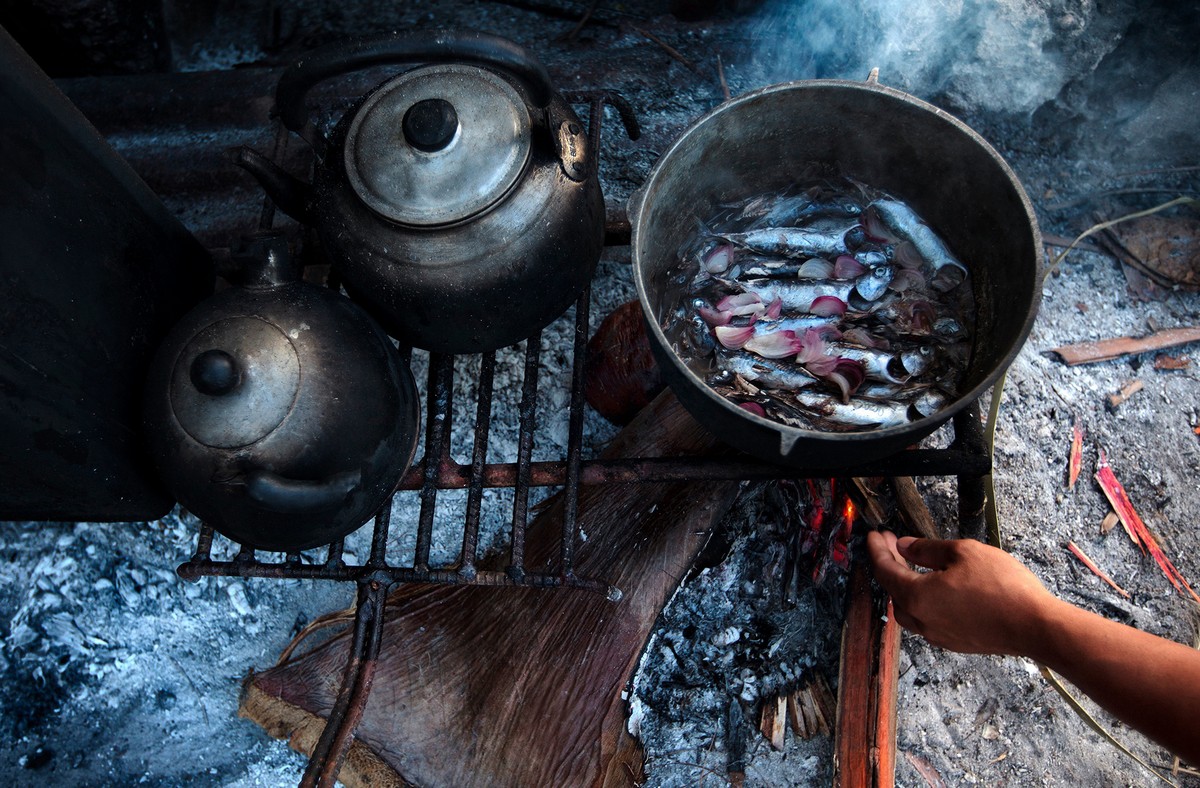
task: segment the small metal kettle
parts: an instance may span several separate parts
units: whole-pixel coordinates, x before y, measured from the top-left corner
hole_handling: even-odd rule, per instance
[[[326,544],[356,529],[384,503],[411,462],[418,435],[417,393],[412,374],[387,336],[362,310],[336,291],[300,281],[283,236],[265,233],[245,240],[235,254],[242,267],[242,281],[199,304],[174,327],[156,353],[147,382],[143,421],[153,462],[170,491],[182,505],[231,539],[258,549],[292,551]]]
[[[348,292],[401,341],[441,353],[481,352],[514,343],[551,322],[573,302],[591,278],[604,242],[604,203],[584,127],[570,106],[555,92],[544,68],[529,51],[505,39],[476,32],[427,31],[335,45],[314,51],[283,73],[276,90],[276,110],[287,129],[303,133],[318,157],[312,184],[301,182],[255,151],[241,147],[236,162],[255,175],[281,210],[314,228]],[[424,64],[383,82],[344,114],[327,143],[309,121],[304,96],[319,81],[351,70],[399,62]]]

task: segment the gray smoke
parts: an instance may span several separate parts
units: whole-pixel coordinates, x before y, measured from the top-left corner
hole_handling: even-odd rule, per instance
[[[1008,114],[1028,114],[1056,96],[1071,76],[1057,39],[1085,25],[1085,16],[1065,10],[1062,0],[997,0],[768,0],[749,24],[753,52],[748,75],[765,83],[814,78],[864,79],[871,69],[878,66],[880,82],[928,99],[935,97],[956,106]],[[1091,0],[1069,4],[1091,6]]]

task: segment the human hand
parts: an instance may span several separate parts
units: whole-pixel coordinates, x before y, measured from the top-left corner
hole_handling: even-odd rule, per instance
[[[870,532],[866,541],[877,581],[892,595],[895,617],[900,624],[926,638],[930,643],[956,652],[1020,655],[1029,655],[1036,647],[1051,611],[1059,602],[1024,565],[1007,553],[974,540],[934,540],[909,537],[898,539],[892,532]],[[908,561],[933,571],[919,572],[909,568]]]

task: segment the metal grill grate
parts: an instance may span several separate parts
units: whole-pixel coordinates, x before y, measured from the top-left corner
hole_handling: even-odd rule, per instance
[[[402,562],[387,553],[394,495],[373,519],[369,557],[360,566],[344,562],[342,539],[329,545],[323,563],[306,564],[299,553],[287,553],[281,561],[264,560],[244,545],[231,560],[213,558],[214,529],[202,524],[193,556],[177,570],[188,581],[207,576],[327,580],[357,583],[358,593],[351,648],[337,699],[299,785],[333,786],[368,698],[381,642],[384,606],[391,586],[402,583],[581,588],[619,598],[620,592],[601,579],[576,576],[573,566],[580,485],[691,480],[809,478],[937,475],[958,477],[960,534],[977,538],[983,536],[983,477],[990,473],[991,459],[984,440],[976,403],[953,417],[954,439],[946,449],[914,449],[860,466],[796,470],[738,455],[727,458],[678,457],[583,460],[584,370],[591,298],[589,286],[575,304],[566,458],[555,461],[532,461],[537,416],[538,373],[542,349],[541,331],[526,340],[516,462],[486,463],[491,427],[496,352],[480,356],[475,422],[469,464],[456,463],[452,456],[452,435],[454,356],[430,355],[425,422],[425,455],[401,478],[396,495],[418,490],[420,504],[412,562]],[[553,572],[530,571],[525,562],[525,530],[529,520],[531,487],[563,487],[564,510],[559,564]],[[484,488],[512,489],[513,499],[509,561],[504,571],[477,567],[480,520]],[[447,568],[430,567],[438,490],[467,490],[462,544],[457,562]],[[569,102],[589,105],[589,145],[598,154],[603,106],[616,108],[631,138],[637,139],[637,124],[630,106],[617,94],[605,91],[565,95]],[[607,244],[628,244],[628,224],[618,222],[606,228]],[[273,158],[281,159],[286,135],[281,129]],[[275,213],[268,204],[260,222],[269,228]]]

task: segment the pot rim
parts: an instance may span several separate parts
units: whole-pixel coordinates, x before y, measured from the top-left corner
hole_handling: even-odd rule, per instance
[[[779,460],[786,460],[798,441],[819,441],[842,444],[868,444],[911,436],[920,441],[981,397],[1008,369],[1026,342],[1038,313],[1044,269],[1041,234],[1031,200],[1013,170],[991,144],[964,122],[944,110],[903,91],[870,81],[864,82],[836,79],[790,81],[769,85],[727,100],[705,113],[688,126],[658,159],[646,180],[630,197],[628,211],[631,222],[631,252],[635,283],[644,318],[653,337],[652,346],[660,349],[659,358],[667,357],[672,366],[710,403],[752,424],[776,431],[780,437]],[[938,121],[946,123],[969,138],[996,164],[1012,186],[1028,220],[1034,251],[1034,282],[1029,303],[1023,305],[1026,316],[1012,344],[998,364],[975,386],[959,395],[948,405],[931,416],[900,426],[869,430],[829,432],[799,428],[756,415],[738,406],[711,388],[688,367],[673,350],[650,306],[650,297],[640,253],[642,246],[642,214],[646,203],[657,189],[660,177],[678,149],[685,146],[698,130],[716,118],[767,95],[798,90],[819,90],[829,88],[847,89],[873,93],[928,111]]]

